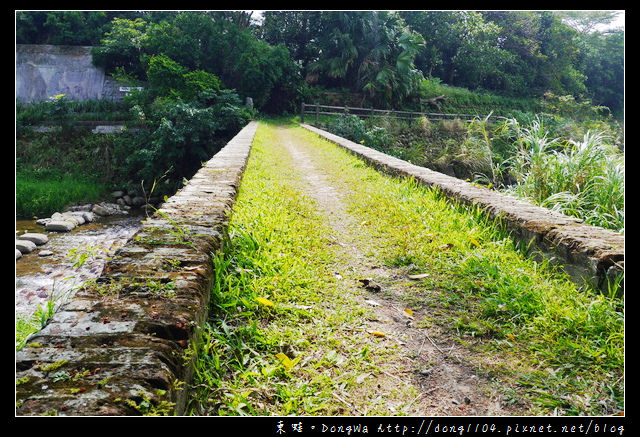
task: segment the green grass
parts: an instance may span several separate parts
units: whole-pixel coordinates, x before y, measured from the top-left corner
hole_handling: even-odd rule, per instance
[[[424,325],[437,325],[453,340],[471,351],[478,374],[494,379],[509,401],[528,406],[532,414],[589,415],[611,414],[624,409],[624,302],[575,286],[565,275],[546,263],[534,261],[524,254],[501,227],[473,209],[450,203],[444,196],[411,180],[393,178],[377,172],[352,155],[302,129],[285,126],[312,157],[312,163],[326,172],[332,185],[348,195],[343,199],[358,225],[358,244],[371,261],[412,273],[428,272],[430,276],[406,286],[401,297],[410,307],[427,315]],[[274,143],[275,127],[261,122],[230,226],[229,239],[215,261],[218,275],[212,297],[211,318],[194,353],[198,356],[192,410],[198,414],[322,415],[363,413],[350,411],[334,397],[367,396],[360,375],[394,360],[397,353],[374,342],[366,342],[361,331],[364,314],[353,302],[348,291],[341,289],[332,272],[340,269],[340,255],[329,237],[331,231],[315,211],[313,202],[303,194],[286,152]],[[370,398],[357,404],[369,414],[388,414]]]
[[[453,327],[462,342],[480,337],[478,343],[490,355],[497,351],[518,354],[518,359],[535,370],[526,376],[547,389],[547,371],[553,371],[554,378],[566,383],[557,387],[552,395],[572,399],[564,410],[568,414],[596,414],[623,408],[620,384],[624,362],[624,318],[622,301],[587,290],[578,289],[566,276],[545,263],[538,263],[523,255],[517,246],[497,224],[490,222],[475,210],[453,204],[434,191],[408,180],[395,180],[364,168],[360,161],[329,145],[316,142],[322,154],[321,159],[346,186],[358,186],[358,190],[352,190],[352,207],[362,218],[376,224],[370,236],[381,243],[377,256],[389,265],[413,265],[417,271],[430,271],[432,276],[418,293],[423,293],[425,304],[446,309],[448,319],[441,322]],[[533,394],[531,400],[541,413],[549,413],[545,403],[539,405]],[[583,401],[591,398],[602,400],[606,407]]]
[[[18,171],[16,175],[16,216],[22,218],[39,217],[46,216],[61,210],[65,207],[75,203],[90,202],[99,200],[105,196],[109,189],[108,185],[88,176],[82,176],[52,171],[43,172],[27,171]]]
[[[327,227],[316,212],[312,201],[297,188],[299,181],[293,173],[284,151],[271,144],[270,127],[260,124],[248,168],[245,174],[230,226],[229,237],[214,262],[217,274],[212,295],[211,318],[203,329],[195,352],[198,357],[194,381],[193,413],[215,415],[277,415],[300,414],[328,415],[345,413],[345,406],[335,399],[335,394],[354,387],[367,362],[367,349],[351,347],[358,342],[362,313],[355,305],[347,311],[336,311],[336,307],[349,301],[339,289],[333,275],[335,259]]]

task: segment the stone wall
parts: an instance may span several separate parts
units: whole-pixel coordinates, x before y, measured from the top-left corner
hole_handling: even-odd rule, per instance
[[[106,99],[111,100],[120,100],[125,93],[119,91],[119,84],[112,79],[101,70],[92,64],[91,47],[87,46],[26,45],[16,44],[16,99],[21,102],[32,102],[46,100],[55,95],[64,94],[71,100]]]
[[[575,282],[579,284],[586,282],[592,286],[607,291],[608,278],[624,274],[624,236],[605,229],[584,224],[581,220],[563,215],[499,193],[485,188],[475,186],[456,178],[421,167],[345,139],[309,125],[302,124],[305,128],[363,158],[378,168],[389,173],[413,177],[424,184],[435,187],[449,197],[465,204],[476,205],[500,221],[511,232],[513,236],[536,249],[537,253],[560,262]]]
[[[220,245],[250,151],[258,122],[251,122],[197,172],[185,187],[169,199],[115,255],[106,265],[103,273],[96,282],[78,291],[72,300],[62,306],[39,333],[34,334],[16,355],[16,414],[20,416],[48,414],[94,416],[108,415],[183,414],[186,402],[184,383],[191,380],[192,365],[189,348],[198,329],[206,318],[213,276],[211,255]]]

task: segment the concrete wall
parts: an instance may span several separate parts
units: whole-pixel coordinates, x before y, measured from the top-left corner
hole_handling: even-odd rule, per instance
[[[185,187],[167,201],[157,213],[145,222],[141,230],[108,262],[96,283],[79,290],[71,301],[61,307],[42,330],[28,339],[27,345],[16,354],[16,415],[46,415],[44,414],[95,416],[105,415],[180,414],[184,412],[187,394],[182,383],[190,381],[192,369],[189,347],[207,314],[213,275],[212,254],[220,245],[245,167],[258,122],[251,122],[197,172]]]
[[[55,95],[64,94],[71,100],[103,99],[116,100],[121,98],[124,93],[119,91],[119,84],[114,81],[101,70],[92,64],[91,47],[83,46],[26,45],[17,44],[16,49],[16,99],[21,102],[30,102],[46,100]]]
[[[413,177],[424,184],[435,187],[451,198],[465,204],[476,205],[500,221],[516,238],[533,247],[541,255],[557,261],[564,267],[574,281],[579,284],[586,283],[607,292],[607,281],[615,276],[624,274],[624,236],[602,228],[584,224],[581,220],[548,210],[485,188],[475,186],[456,178],[421,167],[345,139],[309,125],[302,124],[305,128],[361,157],[378,168],[389,173]]]

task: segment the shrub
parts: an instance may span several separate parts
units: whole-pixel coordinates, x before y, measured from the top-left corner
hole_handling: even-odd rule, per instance
[[[116,149],[119,177],[128,180],[133,184],[139,184],[141,180],[150,185],[168,175],[166,191],[176,189],[183,178],[190,178],[201,166],[203,162],[211,158],[251,117],[251,112],[241,106],[239,97],[228,89],[215,93],[211,91],[202,94],[201,100],[188,102],[164,97],[155,99],[150,105],[135,107],[137,120],[143,128],[118,137]]]

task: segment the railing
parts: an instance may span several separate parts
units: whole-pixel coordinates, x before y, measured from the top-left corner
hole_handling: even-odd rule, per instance
[[[385,110],[369,108],[363,108],[344,106],[333,106],[314,104],[310,104],[302,102],[300,112],[301,122],[305,124],[305,115],[314,115],[316,125],[320,115],[334,115],[349,114],[364,118],[377,117],[391,117],[401,119],[415,119],[420,117],[424,117],[430,121],[452,120],[457,119],[468,122],[479,119],[502,118],[490,115],[486,116],[467,114],[442,113],[402,111],[394,110]]]

